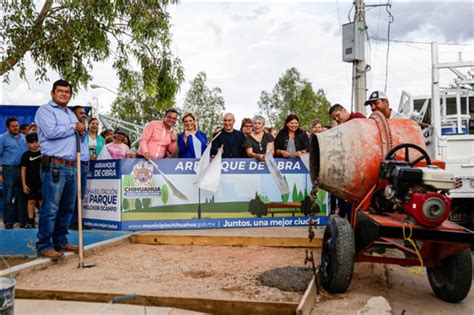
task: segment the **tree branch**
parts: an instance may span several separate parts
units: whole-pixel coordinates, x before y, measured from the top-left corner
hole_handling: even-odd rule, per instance
[[[18,63],[31,48],[34,44],[38,38],[38,34],[43,26],[44,21],[47,17],[53,3],[53,0],[47,0],[43,6],[39,14],[34,23],[29,36],[23,41],[21,47],[16,47],[15,51],[11,54],[1,61],[0,68],[0,75],[2,75],[14,67]]]

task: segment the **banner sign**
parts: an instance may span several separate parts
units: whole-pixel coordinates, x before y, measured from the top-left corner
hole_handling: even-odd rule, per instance
[[[193,184],[197,177],[195,170],[198,160],[192,159],[153,159],[157,167],[143,159],[103,160],[91,161],[84,204],[85,225],[96,227],[108,222],[122,230],[145,230],[248,227],[295,226],[308,225],[308,218],[300,210],[299,205],[311,191],[311,183],[308,170],[303,162],[298,158],[275,159],[276,164],[290,190],[289,194],[282,194],[265,164],[254,159],[223,159],[221,166],[221,178],[216,193],[200,189]],[[314,219],[316,224],[323,225],[327,223],[328,215],[328,202],[327,193],[320,190],[315,201],[320,211]],[[175,195],[169,186],[170,181],[187,199]]]
[[[126,230],[171,230],[194,229],[205,229],[228,228],[244,228],[267,227],[305,226],[309,225],[309,217],[276,217],[274,218],[257,218],[235,219],[211,219],[189,220],[171,220],[151,222],[147,221],[127,221],[122,223],[122,227]],[[314,225],[323,225],[327,224],[327,217],[321,216],[313,217]]]

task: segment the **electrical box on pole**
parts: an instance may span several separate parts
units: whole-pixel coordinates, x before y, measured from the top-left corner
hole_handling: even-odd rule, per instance
[[[365,38],[365,26],[363,21],[357,21],[349,23],[342,25],[342,36],[343,42],[342,49],[343,61],[348,62],[359,61],[364,60]]]

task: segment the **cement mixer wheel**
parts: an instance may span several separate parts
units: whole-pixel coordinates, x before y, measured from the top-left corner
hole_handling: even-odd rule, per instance
[[[330,221],[326,228],[324,234],[321,261],[321,282],[325,290],[331,293],[342,293],[346,291],[351,281],[354,267],[355,247],[354,233],[351,226],[347,220],[336,217]]]
[[[426,164],[427,165],[431,165],[431,160],[429,156],[425,150],[419,146],[411,143],[404,143],[396,146],[390,149],[390,151],[386,154],[385,159],[386,160],[395,160],[395,153],[400,150],[404,150],[404,158],[405,162],[409,163],[412,167],[416,165],[419,161],[425,160]],[[415,150],[419,152],[421,156],[413,160],[410,159],[410,155],[409,150],[410,148]]]
[[[452,303],[457,303],[461,301],[466,297],[470,290],[472,279],[472,261],[470,249],[466,249],[446,258],[442,261],[442,265],[432,268],[427,268],[428,279],[432,289],[434,292],[441,300]]]

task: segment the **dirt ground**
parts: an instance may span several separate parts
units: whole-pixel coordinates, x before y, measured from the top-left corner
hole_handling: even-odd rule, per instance
[[[311,314],[356,314],[357,310],[361,309],[371,297],[378,296],[384,296],[391,305],[393,314],[427,314],[431,315],[438,314],[474,314],[474,287],[471,287],[471,291],[463,302],[456,304],[447,303],[438,299],[431,290],[426,273],[426,269],[419,275],[415,275],[410,272],[411,267],[403,267],[396,265],[388,265],[364,263],[356,263],[353,278],[350,286],[347,292],[343,294],[335,294],[323,293],[316,298],[315,305]]]
[[[304,267],[305,250],[301,248],[294,249],[286,248],[252,247],[193,246],[183,245],[179,246],[129,244],[114,248],[110,248],[86,258],[86,262],[96,264],[95,268],[77,269],[77,260],[65,261],[33,274],[21,275],[17,278],[17,288],[26,289],[41,289],[92,292],[103,292],[125,294],[136,294],[199,298],[293,302],[299,303],[304,292],[287,292],[260,284],[258,278],[261,273],[279,267]],[[298,281],[293,278],[289,281]]]
[[[128,244],[105,249],[85,258],[86,262],[96,264],[96,267],[88,269],[77,269],[77,260],[72,259],[31,274],[21,274],[17,279],[17,288],[117,293],[122,294],[136,294],[221,299],[292,302],[300,302],[303,292],[289,292],[262,285],[258,279],[264,272],[281,268],[285,270],[304,268],[305,249],[258,247],[191,246],[187,245],[180,246]],[[389,265],[359,263],[355,265],[354,275],[347,293],[332,295],[324,292],[316,298],[312,314],[356,314],[372,296],[384,296],[391,305],[394,314],[474,314],[474,288],[472,288],[467,298],[459,304],[449,304],[438,299],[432,292],[425,271],[420,276],[409,273],[411,268]],[[320,251],[315,249],[314,256],[319,261]],[[299,281],[290,275],[288,281]]]

